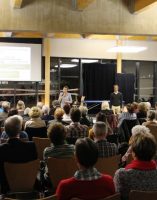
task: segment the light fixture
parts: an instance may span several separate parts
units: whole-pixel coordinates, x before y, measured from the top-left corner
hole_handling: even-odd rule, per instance
[[[116,53],[138,53],[147,49],[147,47],[135,46],[116,46],[114,47],[113,47],[107,50],[107,52]]]
[[[89,59],[81,59],[82,63],[94,63],[99,62],[99,60]],[[71,62],[73,62],[78,63],[79,61],[79,59],[72,59]]]
[[[77,65],[75,64],[62,64],[61,63],[60,68],[70,68],[77,67]],[[55,68],[58,68],[58,65],[55,65]]]

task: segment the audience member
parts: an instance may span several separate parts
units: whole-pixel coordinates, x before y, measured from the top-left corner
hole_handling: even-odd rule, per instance
[[[60,123],[54,123],[56,124],[51,124],[48,129],[48,136],[51,141],[51,146],[45,148],[43,156],[45,160],[46,159],[49,157],[62,158],[66,158],[74,156],[74,145],[67,144],[65,140],[66,134],[66,128]]]
[[[71,122],[70,113],[71,106],[69,104],[65,104],[63,107],[64,113],[63,117],[63,121],[68,122],[66,123],[70,123]]]
[[[85,106],[80,106],[79,109],[81,111],[81,115],[80,124],[85,125],[89,127],[93,125],[93,121],[91,117],[88,116],[88,108]]]
[[[7,101],[3,101],[2,103],[2,107],[3,111],[1,112],[0,113],[0,125],[2,125],[7,117],[8,117],[8,113],[10,109],[10,103]]]
[[[3,193],[5,193],[9,190],[7,182],[5,175],[4,168],[4,162],[12,162],[21,163],[31,161],[37,159],[37,154],[35,144],[32,142],[24,142],[19,139],[19,135],[22,128],[21,121],[18,116],[12,116],[8,118],[7,118],[5,122],[5,129],[7,136],[8,134],[9,139],[6,143],[2,144],[0,144],[0,176],[1,192]]]
[[[24,122],[24,123],[30,119],[29,113],[31,109],[28,107],[26,109],[25,107],[24,113],[23,117],[22,115]]]
[[[98,148],[99,156],[99,157],[103,158],[101,157],[108,157],[113,156],[117,154],[118,154],[118,149],[116,144],[108,142],[106,138],[107,134],[107,131],[108,129],[105,123],[100,121],[96,122],[93,126],[94,138],[94,140]]]
[[[138,118],[146,118],[147,117],[147,113],[148,109],[146,103],[144,102],[140,102],[138,105],[137,119]]]
[[[49,114],[49,110],[50,110],[48,106],[44,105],[43,104],[42,111],[42,115],[41,119],[45,121],[46,125],[47,125],[49,121],[54,119],[54,117],[53,116]]]
[[[18,110],[15,108],[11,108],[8,113],[8,117],[16,115],[18,115]]]
[[[83,138],[85,139],[79,139],[76,141],[75,148],[75,155],[77,164],[79,169],[74,175],[74,177],[67,179],[61,181],[58,186],[56,191],[57,199],[60,200],[68,200],[74,197],[86,200],[91,199],[91,200],[100,199],[104,198],[111,195],[115,193],[115,191],[113,181],[111,176],[102,174],[99,172],[97,170],[94,166],[96,164],[98,157],[98,151],[96,146],[93,141],[88,138]]]
[[[25,125],[25,129],[28,127],[33,128],[37,128],[46,127],[45,121],[41,119],[41,112],[40,108],[36,107],[32,107],[29,113],[30,119],[31,120],[26,121]]]
[[[81,125],[80,123],[81,113],[79,109],[77,108],[72,108],[70,112],[70,114],[72,122],[71,124],[67,126],[67,133],[66,140],[71,144],[75,144],[76,140],[79,138],[83,138],[88,136],[88,127],[85,125]]]
[[[151,110],[147,112],[147,121],[142,124],[142,125],[146,126],[151,125],[155,124],[153,125],[157,125],[156,116],[156,111],[152,110]]]
[[[134,111],[134,106],[133,105],[129,103],[128,105],[127,103],[126,109],[127,107],[127,112],[124,112],[119,115],[119,120],[118,127],[120,127],[123,121],[123,120],[127,119],[125,120],[132,120],[137,119],[136,113]]]
[[[17,103],[17,106],[16,107],[18,111],[18,114],[22,116],[24,115],[25,105],[25,103],[21,100],[20,99]]]
[[[48,123],[48,126],[53,123],[53,124],[57,122],[60,123],[64,124],[65,125],[69,124],[64,121],[63,120],[64,110],[62,108],[58,107],[58,109],[57,107],[54,113],[54,120],[50,120]]]
[[[54,116],[54,111],[55,113],[56,108],[60,107],[60,102],[58,100],[54,100],[53,102],[52,100],[52,106],[49,113],[50,115]]]
[[[102,111],[105,115],[109,115],[113,114],[113,110],[110,109],[109,102],[107,101],[103,101],[101,105],[101,113]]]
[[[41,111],[42,109],[42,108],[44,105],[44,103],[40,101],[38,102],[37,103],[36,107],[38,107]]]
[[[129,192],[132,190],[153,191],[157,191],[157,168],[156,163],[153,159],[156,153],[156,147],[157,145],[154,136],[149,133],[140,132],[140,133],[135,134],[132,138],[131,145],[132,151],[133,161],[124,168],[120,168],[115,174],[114,180],[116,189],[116,191],[121,193],[122,199],[128,200]]]

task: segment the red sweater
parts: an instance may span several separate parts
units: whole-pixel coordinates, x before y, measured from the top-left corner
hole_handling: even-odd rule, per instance
[[[56,191],[57,199],[60,200],[70,200],[70,199],[75,197],[86,200],[93,200],[107,197],[108,196],[112,195],[115,193],[115,189],[112,177],[108,175],[102,175],[102,177],[96,180],[88,181],[84,181],[75,179],[74,177],[67,179],[61,181],[58,186]]]

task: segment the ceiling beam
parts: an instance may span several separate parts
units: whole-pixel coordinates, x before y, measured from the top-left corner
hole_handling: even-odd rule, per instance
[[[19,9],[23,6],[22,5],[23,0],[11,0],[11,1],[13,8],[18,9]]]
[[[89,4],[93,3],[95,0],[72,0],[72,4],[75,9],[79,11],[81,11],[85,9],[85,8],[89,6]]]
[[[137,14],[142,11],[148,8],[153,5],[153,4],[157,2],[157,0],[130,0],[130,2],[131,6],[130,4],[131,11],[132,13]]]

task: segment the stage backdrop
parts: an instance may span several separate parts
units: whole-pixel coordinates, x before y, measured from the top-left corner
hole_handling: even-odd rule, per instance
[[[113,86],[115,82],[116,66],[115,64],[104,64],[96,63],[92,63],[90,64],[83,64],[83,75],[84,95],[86,96],[86,100],[110,100],[110,93],[113,92]]]
[[[130,103],[132,103],[134,101],[135,85],[135,75],[131,73],[125,74],[127,73],[120,73],[122,74],[117,74],[116,77],[116,82],[119,86],[120,93],[121,91],[123,95],[123,99],[125,102],[125,104]]]

